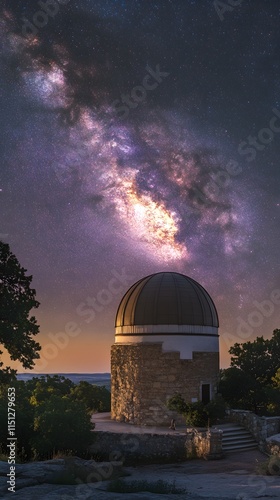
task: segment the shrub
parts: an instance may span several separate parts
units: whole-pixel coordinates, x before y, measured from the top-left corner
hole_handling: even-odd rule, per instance
[[[225,417],[226,409],[226,404],[223,398],[219,396],[217,398],[211,401],[206,405],[205,406],[205,411],[208,416],[209,420],[209,424],[212,425],[219,419],[223,419]]]
[[[93,441],[94,436],[92,432],[94,425],[90,420],[90,415],[87,413],[84,405],[78,402],[74,402],[65,396],[61,398],[57,396],[51,396],[49,400],[36,407],[34,423],[35,436],[31,440],[34,452],[37,457],[53,456],[53,454],[59,451],[66,451],[70,449],[74,454],[81,454],[85,453],[88,447]]]
[[[191,403],[187,404],[188,409],[184,416],[186,420],[186,424],[189,426],[199,427],[203,427],[207,425],[208,421],[208,416],[205,410],[205,404],[204,406],[202,402],[194,402],[196,403]]]
[[[26,382],[17,380],[12,383],[16,391],[16,427],[18,460],[24,462],[32,458],[41,459],[50,458],[60,450],[61,452],[78,453],[85,457],[87,448],[91,443],[94,437],[92,431],[94,427],[90,420],[90,414],[94,411],[108,411],[110,407],[110,392],[104,387],[98,387],[83,381],[75,387],[75,384],[65,377],[56,375],[48,376],[34,377]],[[7,448],[7,396],[9,384],[0,383],[0,449],[5,457]]]
[[[14,385],[16,392],[16,399],[15,403],[16,417],[17,452],[19,460],[26,461],[27,458],[31,457],[31,452],[30,439],[34,432],[33,427],[34,410],[29,401],[29,396],[23,381],[17,381],[12,384]],[[2,386],[0,396],[0,446],[6,454],[7,444],[7,394],[8,386]]]
[[[204,427],[208,425],[211,425],[216,422],[217,419],[224,417],[225,413],[226,405],[224,400],[220,397],[216,399],[211,401],[205,405],[201,401],[193,403],[188,403],[184,400],[180,394],[176,394],[176,395],[169,399],[167,405],[170,410],[175,411],[184,416],[186,420],[186,424],[189,426],[200,427]]]

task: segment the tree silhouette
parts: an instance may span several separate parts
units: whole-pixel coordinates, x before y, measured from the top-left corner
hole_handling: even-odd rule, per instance
[[[269,414],[279,413],[280,405],[280,329],[274,329],[271,339],[266,339],[262,336],[257,338],[253,341],[244,342],[243,344],[235,343],[229,350],[231,357],[231,367],[227,369],[222,370],[219,385],[219,391],[230,406],[236,408],[251,410],[256,413]]]
[[[0,241],[0,342],[7,350],[10,356],[11,360],[18,360],[24,368],[28,368],[32,369],[34,365],[34,360],[39,358],[38,351],[42,348],[32,337],[38,334],[39,327],[34,316],[29,317],[30,311],[34,308],[38,308],[39,303],[35,298],[36,291],[30,287],[32,276],[26,276],[26,270],[21,266],[16,257],[10,250],[9,245]],[[15,375],[15,370],[11,370],[9,367],[3,368],[3,362],[0,362],[0,377],[2,378],[8,375]],[[0,355],[4,353],[0,350]]]
[[[244,342],[244,344],[236,343],[228,350],[231,355],[231,366],[239,368],[244,371],[245,374],[250,376],[262,384],[271,384],[271,379],[280,367],[280,329],[274,329],[271,339],[266,339],[262,336],[257,338],[253,341]]]

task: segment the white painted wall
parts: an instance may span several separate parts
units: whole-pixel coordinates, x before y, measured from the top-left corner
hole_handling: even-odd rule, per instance
[[[135,336],[123,335],[116,335],[116,344],[126,344],[157,343],[162,343],[162,348],[164,352],[172,352],[179,351],[181,359],[193,359],[193,352],[219,352],[219,338],[217,332],[217,328],[215,328],[216,332],[216,336],[199,336],[198,334],[180,335],[173,334],[173,335],[168,334],[156,335],[139,335]]]

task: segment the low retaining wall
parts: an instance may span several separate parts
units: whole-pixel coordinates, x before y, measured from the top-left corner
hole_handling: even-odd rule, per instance
[[[97,460],[105,460],[122,462],[126,465],[136,463],[170,463],[186,461],[187,459],[200,457],[201,458],[211,459],[222,458],[222,432],[216,430],[202,431],[191,430],[187,433],[173,434],[169,434],[129,433],[115,433],[103,431],[94,431],[95,437],[94,443],[90,448],[90,452],[93,453]]]
[[[260,451],[267,451],[267,438],[276,434],[280,433],[280,416],[274,417],[261,417],[257,415],[250,411],[244,410],[230,410],[229,414],[232,420],[246,428],[254,437],[259,444]]]

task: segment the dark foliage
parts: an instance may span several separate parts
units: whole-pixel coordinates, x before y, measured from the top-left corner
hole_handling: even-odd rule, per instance
[[[30,316],[30,311],[34,308],[38,308],[39,303],[35,298],[36,291],[30,287],[33,276],[26,276],[26,270],[19,263],[15,255],[11,252],[8,244],[0,242],[0,342],[7,350],[12,360],[19,360],[24,368],[33,368],[34,364],[34,360],[39,358],[40,345],[32,338],[39,333],[39,327],[34,316]],[[16,371],[7,368],[1,372],[2,381],[9,381],[9,377],[13,377]],[[0,367],[4,365],[0,362]]]
[[[258,414],[265,415],[274,415],[280,413],[280,386],[279,382],[280,366],[280,329],[275,329],[271,339],[265,339],[262,337],[257,337],[253,342],[249,341],[242,344],[238,343],[231,347],[229,351],[231,355],[231,367],[221,371],[219,387],[219,391],[231,408],[251,410]]]
[[[94,426],[91,422],[92,407],[97,408],[103,408],[108,402],[109,391],[101,387],[96,393],[96,386],[86,385],[88,391],[84,392],[84,383],[80,382],[76,387],[72,381],[62,376],[56,375],[52,376],[46,376],[36,377],[26,382],[14,380],[12,385],[15,389],[17,454],[19,460],[25,461],[35,457],[41,459],[52,458],[55,453],[76,454],[86,457],[88,448],[94,438]],[[7,454],[7,412],[8,390],[9,384],[1,384],[0,389],[0,451]],[[96,398],[91,405],[90,398],[87,405],[85,394],[89,399],[92,393]],[[97,400],[97,392],[102,400]]]
[[[200,401],[193,403],[189,403],[185,401],[180,394],[176,394],[176,395],[169,399],[167,406],[170,410],[175,411],[184,416],[186,420],[187,426],[203,427],[214,424],[218,419],[222,419],[225,414],[225,408],[226,410],[225,401],[220,397],[215,398],[217,399],[211,401],[207,404],[204,404]]]

